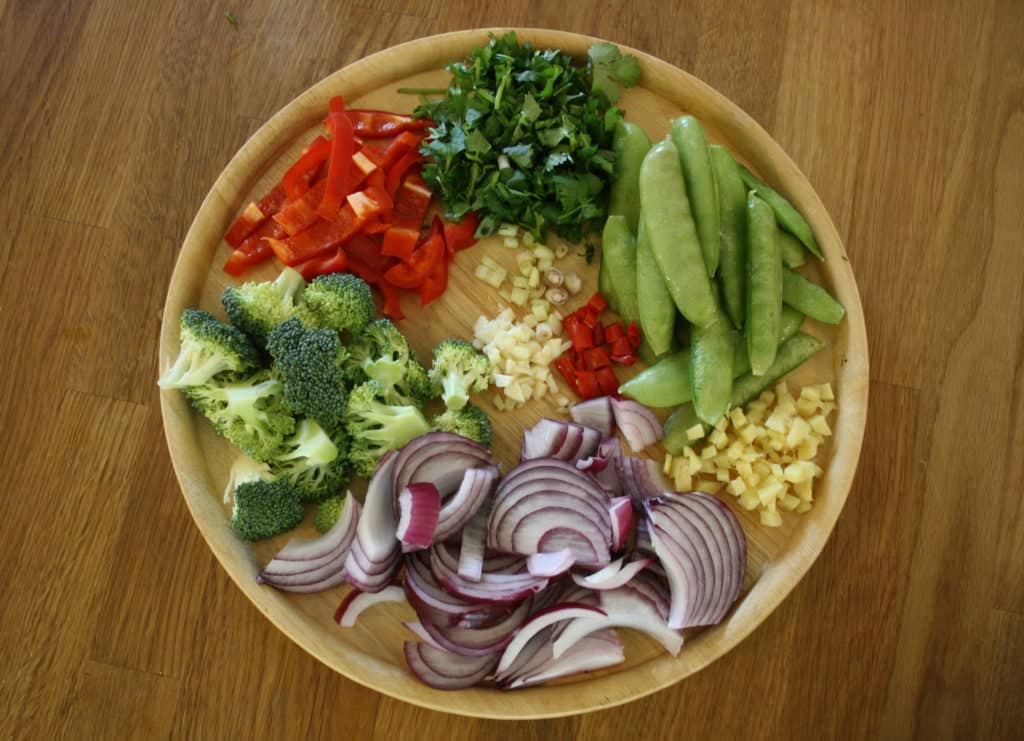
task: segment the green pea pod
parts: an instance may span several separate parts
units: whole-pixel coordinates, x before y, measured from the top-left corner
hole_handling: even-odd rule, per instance
[[[783,265],[788,268],[797,268],[806,263],[806,251],[800,242],[793,236],[785,230],[779,229],[777,233]]]
[[[733,384],[731,407],[743,407],[790,372],[798,367],[824,347],[824,343],[816,337],[803,333],[798,333],[781,345],[774,363],[762,376],[755,376],[749,373],[738,378]],[[682,454],[684,448],[697,442],[688,438],[686,433],[695,425],[701,423],[692,404],[686,403],[675,410],[665,423],[663,445],[668,452],[674,455]]]
[[[651,142],[644,130],[636,124],[620,120],[616,125],[613,141],[613,150],[616,156],[612,186],[610,190],[608,214],[625,216],[631,232],[637,235],[640,212],[640,199],[638,187],[639,172],[644,157],[651,146]]]
[[[705,327],[694,327],[692,331],[691,359],[690,370],[693,404],[698,417],[707,425],[714,425],[728,410],[731,397],[736,338],[734,329],[723,311],[719,311],[718,319]]]
[[[761,375],[772,365],[777,351],[781,320],[782,294],[782,266],[776,231],[775,217],[770,207],[752,191],[748,197],[747,213],[748,235],[747,281],[748,285],[746,331],[747,346],[752,372],[756,375]]]
[[[635,288],[643,337],[657,356],[670,350],[674,334],[676,308],[655,259],[647,235],[642,212],[637,238],[636,257]]]
[[[727,315],[737,329],[742,329],[745,317],[746,287],[746,210],[747,189],[739,175],[739,166],[727,148],[719,145],[710,145],[711,158],[717,184],[720,216],[720,239],[718,279],[721,290],[721,297]]]
[[[628,225],[628,219],[623,215],[612,215],[607,218],[602,235],[601,256],[598,281],[600,293],[607,299],[612,310],[619,314],[626,323],[639,320],[635,282],[624,277],[636,275],[636,241]]]
[[[706,325],[713,321],[717,312],[717,303],[712,291],[688,201],[677,150],[670,140],[664,140],[654,145],[645,157],[641,167],[639,185],[644,221],[651,247],[664,280],[677,307],[686,319],[697,325]]]
[[[783,301],[790,306],[811,318],[829,324],[838,324],[846,313],[844,307],[823,288],[796,272],[787,268],[783,272]]]
[[[690,349],[688,348],[662,358],[619,387],[619,393],[650,407],[673,407],[693,400],[690,376]],[[797,333],[804,319],[803,315],[788,306],[783,306],[780,336],[781,344]],[[751,371],[745,342],[737,341],[734,348],[733,377],[736,378]]]
[[[815,239],[810,226],[804,218],[786,198],[759,179],[744,166],[740,164],[740,174],[747,187],[756,191],[772,208],[780,225],[792,234],[810,251],[820,259],[825,259]]]
[[[714,277],[719,267],[720,215],[716,180],[707,138],[700,122],[692,116],[685,115],[673,120],[671,126],[671,138],[678,151],[685,182],[687,195],[690,203],[708,275]]]

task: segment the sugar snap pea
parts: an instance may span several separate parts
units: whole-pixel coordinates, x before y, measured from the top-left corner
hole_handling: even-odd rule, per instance
[[[654,145],[645,157],[641,166],[639,185],[644,220],[651,246],[662,275],[676,305],[685,318],[694,324],[705,325],[714,320],[717,308],[706,269],[690,208],[676,147],[667,139]]]
[[[619,314],[627,323],[639,320],[635,282],[623,276],[632,276],[636,274],[636,241],[630,229],[626,215],[610,215],[605,222],[602,236],[601,257],[598,281],[600,293],[607,299],[612,310]]]
[[[783,265],[786,267],[794,269],[803,265],[806,261],[806,251],[800,242],[788,232],[782,229],[778,229],[778,238]]]
[[[636,243],[635,291],[639,312],[640,324],[644,338],[657,356],[670,350],[674,334],[675,319],[678,312],[659,269],[649,242],[642,211]]]
[[[838,324],[846,313],[844,307],[823,288],[809,280],[800,274],[788,268],[783,269],[783,301],[790,306],[811,318],[829,324]]]
[[[720,221],[719,204],[715,175],[708,143],[703,127],[694,116],[684,115],[673,120],[671,126],[671,138],[678,151],[686,186],[686,190],[696,227],[708,275],[715,276],[719,265],[719,225]]]
[[[650,407],[672,407],[691,401],[693,397],[690,376],[690,349],[688,348],[662,358],[619,387],[619,393]],[[788,306],[783,306],[779,342],[783,343],[798,332],[805,316]],[[734,379],[751,371],[745,342],[737,341],[735,345],[735,352],[732,367]]]
[[[742,329],[745,317],[746,285],[746,210],[747,189],[739,175],[739,167],[729,150],[721,145],[710,145],[711,158],[717,184],[720,216],[720,240],[718,281],[721,288],[721,298],[727,315],[737,329]]]
[[[613,139],[613,150],[616,155],[613,180],[610,192],[608,214],[625,216],[630,229],[635,235],[638,231],[638,225],[640,210],[640,199],[638,187],[639,171],[644,157],[651,146],[651,142],[644,130],[636,124],[621,120],[617,123]]]
[[[782,267],[774,215],[767,203],[751,191],[747,203],[747,233],[748,237],[747,274],[747,311],[745,332],[752,373],[760,376],[772,365],[777,349],[781,318],[782,296]]]
[[[692,334],[690,373],[691,379],[693,404],[698,417],[706,424],[713,425],[727,412],[730,403],[733,379],[733,364],[735,352],[736,333],[728,318],[720,309],[714,322],[704,327],[693,326]]]
[[[758,178],[744,166],[740,165],[740,173],[744,183],[751,189],[756,190],[761,198],[767,202],[775,213],[778,223],[791,233],[810,251],[820,259],[824,259],[810,226],[804,218],[787,199]]]
[[[824,343],[816,337],[800,332],[782,344],[779,349],[775,361],[763,375],[757,376],[748,373],[735,380],[732,391],[731,407],[741,407],[753,400],[762,392],[770,387],[787,374],[805,362],[823,347]],[[700,422],[692,404],[686,403],[675,410],[665,423],[663,445],[668,452],[674,455],[682,454],[684,447],[693,445],[697,441],[688,440],[687,431]]]

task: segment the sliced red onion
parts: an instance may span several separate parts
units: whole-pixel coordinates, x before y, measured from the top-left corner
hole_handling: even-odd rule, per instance
[[[663,474],[662,467],[652,459],[627,456],[622,456],[615,459],[618,478],[622,487],[622,493],[631,496],[637,506],[645,499],[657,496],[665,492],[673,492],[673,487]]]
[[[654,549],[650,537],[648,520],[644,517],[640,517],[635,524],[636,538],[634,546],[634,550],[638,553],[643,553],[654,554]]]
[[[609,512],[611,521],[612,551],[622,551],[626,546],[633,528],[634,515],[630,496],[612,498],[609,507]]]
[[[455,690],[473,686],[482,680],[492,671],[498,655],[479,657],[466,657],[436,648],[428,644],[409,641],[404,643],[404,651],[407,663],[414,675],[430,687],[443,690]]]
[[[613,459],[623,455],[622,446],[621,442],[618,437],[607,437],[601,441],[599,445],[597,455],[609,459]]]
[[[601,433],[594,428],[566,421],[543,419],[524,433],[521,455],[521,461],[543,458],[554,458],[566,461],[572,461],[594,455],[601,440]]]
[[[653,559],[641,559],[624,565],[621,557],[605,568],[588,576],[582,576],[578,574],[572,574],[573,581],[579,586],[599,591],[616,589],[623,586],[632,581],[634,577],[651,563]]]
[[[536,553],[528,557],[527,564],[529,573],[535,576],[550,578],[558,576],[570,570],[575,562],[572,549],[566,548],[557,551],[542,553]]]
[[[633,451],[638,452],[661,439],[663,435],[662,424],[653,411],[633,400],[611,397],[611,404],[615,421],[627,443]]]
[[[315,539],[293,538],[255,578],[258,583],[267,584],[283,591],[303,593],[313,593],[332,588],[344,582],[346,561],[355,536],[361,508],[357,500],[348,493],[343,503],[337,522],[327,533]]]
[[[428,563],[429,555],[422,551],[405,559],[405,574],[404,585],[408,600],[422,620],[445,626],[473,628],[489,627],[502,620],[514,609],[515,605],[501,604],[481,604],[462,599],[446,591],[436,580]]]
[[[503,650],[512,639],[515,632],[527,618],[532,606],[530,600],[526,600],[499,622],[485,628],[466,628],[438,625],[428,620],[421,620],[421,629],[431,637],[431,642],[446,650],[465,656],[485,656]]]
[[[590,456],[576,461],[576,469],[596,475],[604,471],[608,465],[608,460],[598,456]]]
[[[396,536],[403,544],[403,550],[407,552],[429,547],[433,541],[440,514],[440,495],[437,488],[432,483],[418,482],[407,485],[399,495],[399,519],[396,529]]]
[[[493,490],[500,473],[496,465],[466,469],[457,491],[445,501],[440,513],[437,527],[434,537],[434,542],[447,540],[464,528]]]
[[[497,666],[497,671],[501,672],[508,669],[517,656],[535,634],[549,626],[562,621],[586,617],[605,616],[604,611],[599,608],[577,603],[563,603],[535,613],[520,629],[505,649]]]
[[[617,496],[623,494],[622,485],[619,479],[617,461],[622,455],[622,448],[620,440],[616,436],[601,441],[596,456],[608,461],[604,470],[589,472],[601,487],[612,496]]]
[[[393,509],[391,484],[394,467],[399,455],[387,454],[380,462],[368,486],[362,514],[359,519],[355,540],[345,564],[346,581],[362,591],[374,592],[379,591],[388,585],[400,562],[400,550]]]
[[[398,514],[398,494],[410,483],[426,482],[434,484],[443,500],[457,490],[467,469],[497,465],[489,450],[479,444],[458,435],[442,432],[430,432],[413,439],[398,453],[392,473],[393,511]]]
[[[481,579],[484,568],[484,546],[486,538],[486,525],[490,510],[490,502],[488,498],[478,509],[463,529],[457,573],[464,578],[470,581],[477,581]]]
[[[540,668],[543,664],[551,659],[551,646],[554,627],[550,625],[534,634],[506,669],[495,673],[495,679],[503,689],[508,689],[510,682],[519,677],[527,676]]]
[[[553,651],[550,645],[545,646],[549,658],[538,666],[512,675],[505,685],[509,690],[540,683],[549,680],[602,669],[622,663],[625,657],[623,648],[614,631],[609,628],[586,636],[566,651],[557,659],[553,657]]]
[[[697,492],[683,495],[668,494],[643,502],[650,524],[650,534],[654,549],[665,569],[671,591],[670,627],[677,628],[716,624],[722,620],[739,594],[746,565],[745,560],[746,545],[742,530],[731,511],[716,498]]]
[[[335,622],[344,627],[353,627],[362,613],[367,609],[375,604],[387,602],[406,602],[403,590],[400,586],[391,585],[376,593],[363,592],[353,589],[341,603],[334,616]]]
[[[438,644],[423,627],[423,623],[419,621],[406,621],[402,624],[421,641],[439,649],[444,650],[443,647]]]
[[[614,422],[610,396],[606,396],[583,401],[570,408],[569,412],[572,419],[579,424],[598,430],[602,438],[611,437],[614,432]]]
[[[430,549],[430,566],[436,580],[444,589],[457,597],[473,602],[500,603],[518,603],[547,586],[547,579],[528,574],[496,574],[482,573],[480,580],[475,582],[465,579],[457,573],[458,563],[444,544],[438,544]]]
[[[634,576],[623,588],[631,590],[639,597],[648,603],[653,612],[664,622],[668,620],[671,604],[671,597],[669,587],[663,577],[657,575],[655,571],[659,566],[658,561],[652,561],[647,568]]]

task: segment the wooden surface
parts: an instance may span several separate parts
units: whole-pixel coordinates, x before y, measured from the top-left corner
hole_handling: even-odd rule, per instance
[[[755,629],[787,595],[820,553],[846,501],[860,451],[867,408],[868,360],[863,316],[852,272],[837,233],[813,188],[765,131],[720,94],[663,61],[638,51],[643,81],[618,102],[654,141],[666,136],[670,119],[686,111],[700,118],[712,142],[724,143],[787,195],[808,218],[827,259],[821,266],[807,266],[847,307],[847,318],[838,328],[807,321],[803,329],[821,337],[827,348],[791,377],[796,385],[832,382],[839,411],[830,422],[835,432],[816,460],[826,472],[815,488],[815,507],[803,517],[787,516],[779,529],[761,526],[757,515],[734,506],[747,538],[747,568],[743,594],[728,618],[713,629],[691,632],[679,657],[669,657],[653,640],[634,632],[621,631],[627,661],[603,673],[580,676],[552,686],[505,694],[489,686],[454,693],[431,690],[407,671],[401,645],[412,637],[402,623],[414,615],[407,605],[389,605],[374,610],[353,629],[339,631],[332,614],[349,590],[347,585],[313,595],[287,596],[255,583],[256,574],[293,534],[251,545],[240,541],[227,525],[229,514],[222,496],[237,449],[218,437],[177,390],[162,395],[162,410],[171,457],[189,507],[206,540],[234,581],[269,619],[313,655],[350,678],[406,702],[475,717],[522,719],[575,714],[625,703],[675,683],[720,657]],[[171,366],[179,351],[179,319],[185,307],[196,305],[220,315],[223,287],[235,283],[221,269],[229,253],[221,239],[240,210],[270,190],[320,130],[329,99],[340,93],[352,107],[410,112],[416,101],[395,91],[400,87],[438,87],[448,83],[443,65],[487,41],[485,31],[467,31],[439,35],[392,47],[337,72],[298,96],[247,141],[216,180],[188,232],[169,287],[161,331],[160,368]],[[499,236],[485,240],[453,262],[445,297],[423,309],[410,296],[401,327],[422,359],[436,343],[451,335],[471,337],[475,318],[494,315],[495,292],[473,276],[474,268],[487,256],[516,274],[515,260]],[[519,461],[523,431],[543,417],[565,417],[550,397],[532,402],[519,410],[498,411],[487,394],[476,399],[495,422],[493,453],[506,472]],[[522,29],[519,37],[542,47],[556,47],[583,59],[594,37],[555,31]],[[577,272],[584,281],[579,296],[566,303],[563,312],[575,309],[597,290],[597,270],[576,253],[559,262],[561,270]],[[279,272],[279,265],[268,264],[252,277],[270,280]],[[646,452],[660,461],[665,452],[657,445]],[[643,369],[638,362],[623,377]]]
[[[0,737],[127,737],[562,738],[677,737],[1013,738],[1024,726],[1024,504],[1024,394],[1022,388],[1024,181],[1024,8],[1014,2],[829,4],[767,1],[742,9],[720,2],[683,4],[671,15],[658,3],[454,3],[371,0],[316,7],[266,1],[235,5],[238,29],[225,22],[221,5],[0,2],[0,348],[0,459],[7,489],[0,502],[4,572],[0,579]],[[515,724],[470,720],[414,708],[346,681],[294,645],[255,610],[207,550],[184,505],[165,450],[154,381],[160,305],[184,233],[218,171],[261,123],[308,85],[369,52],[426,34],[476,25],[564,27],[634,45],[696,74],[740,105],[764,126],[804,170],[836,222],[858,277],[872,349],[871,409],[859,477],[824,554],[794,592],[752,636],[710,667],[670,689],[618,709],[575,718]]]

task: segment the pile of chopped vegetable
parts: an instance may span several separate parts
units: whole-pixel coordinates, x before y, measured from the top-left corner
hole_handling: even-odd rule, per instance
[[[635,363],[642,339],[638,325],[633,321],[627,325],[622,322],[603,324],[598,317],[609,304],[600,293],[595,293],[586,304],[562,319],[562,326],[570,344],[569,351],[555,362],[555,366],[564,379],[580,398],[587,399],[617,393],[619,383],[612,364],[631,365]]]
[[[477,211],[481,217],[477,235],[490,235],[504,222],[521,225],[542,243],[550,230],[577,243],[602,227],[615,159],[611,137],[622,114],[613,104],[618,97],[618,87],[636,84],[640,67],[633,56],[622,57],[616,46],[606,43],[594,45],[584,66],[578,66],[569,54],[553,49],[536,49],[510,32],[473,51],[467,59],[447,65],[452,78],[444,98],[422,104],[415,114],[435,122],[420,149],[429,160],[422,172],[427,183],[444,201],[446,219],[459,220],[468,212]]]

